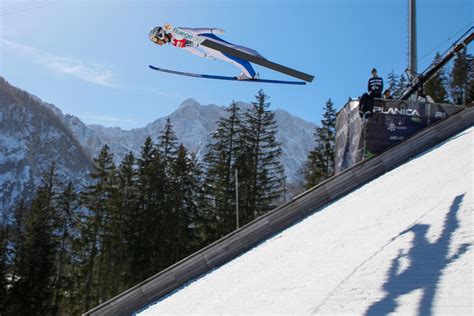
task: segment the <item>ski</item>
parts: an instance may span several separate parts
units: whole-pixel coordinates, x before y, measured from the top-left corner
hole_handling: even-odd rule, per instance
[[[307,83],[303,81],[288,81],[280,80],[260,79],[256,79],[240,80],[235,77],[203,74],[191,73],[171,70],[157,67],[150,65],[149,64],[149,68],[158,71],[168,73],[185,76],[209,79],[225,80],[232,81],[246,82],[261,83],[287,84],[294,85],[304,85]]]
[[[285,74],[308,82],[313,82],[314,76],[287,67],[270,61],[241,51],[221,44],[207,39],[206,39],[199,44],[207,47],[233,56],[262,66]]]

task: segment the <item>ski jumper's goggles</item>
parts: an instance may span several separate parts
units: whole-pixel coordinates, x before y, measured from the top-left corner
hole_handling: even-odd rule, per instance
[[[149,35],[149,39],[155,43],[157,43],[160,41],[164,41],[166,35],[164,29],[163,29],[160,27],[155,27],[150,31]]]

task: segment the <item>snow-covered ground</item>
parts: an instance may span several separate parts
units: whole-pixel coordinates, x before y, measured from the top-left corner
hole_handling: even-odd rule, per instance
[[[425,314],[442,314],[473,315],[473,256],[474,252],[473,195],[474,127],[469,129],[326,207],[323,211],[315,214],[218,269],[208,274],[144,310],[140,315],[183,314],[354,314],[383,315],[392,312],[402,315]]]

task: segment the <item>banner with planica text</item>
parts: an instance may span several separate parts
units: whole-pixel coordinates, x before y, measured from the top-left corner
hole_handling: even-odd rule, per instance
[[[350,167],[365,158],[369,158],[376,154],[380,153],[392,146],[403,141],[413,134],[432,124],[458,112],[465,107],[445,104],[409,101],[375,99],[374,102],[373,114],[366,120],[365,127],[362,119],[359,114],[359,100],[350,100],[340,111],[337,116],[336,123],[335,168],[336,173],[340,172]]]

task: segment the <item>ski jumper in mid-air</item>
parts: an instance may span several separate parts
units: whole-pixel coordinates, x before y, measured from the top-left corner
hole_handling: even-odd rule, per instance
[[[182,36],[166,31],[167,25],[163,27],[155,27],[150,31],[149,36],[150,40],[156,44],[160,45],[169,44],[187,51],[198,56],[211,59],[217,59],[229,62],[241,69],[242,73],[238,76],[236,78],[240,80],[254,79],[258,76],[249,61],[232,56],[202,45],[196,47],[193,43]],[[224,33],[223,29],[215,28],[188,28],[180,27],[179,29],[191,34],[238,50],[254,56],[265,59],[255,50],[242,46],[232,44],[221,39],[216,34],[220,35]]]

